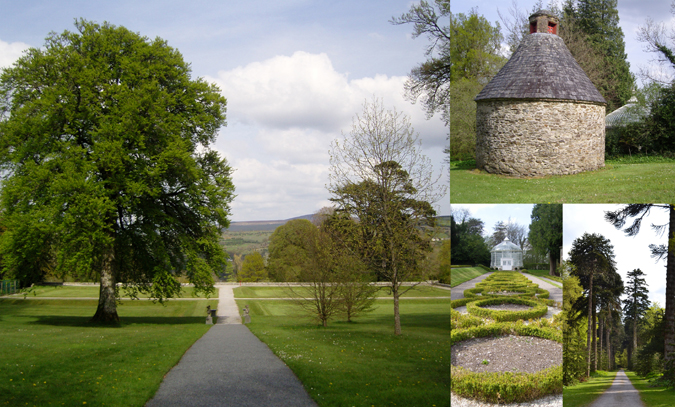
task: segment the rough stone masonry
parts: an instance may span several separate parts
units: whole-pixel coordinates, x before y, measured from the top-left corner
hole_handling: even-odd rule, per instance
[[[508,62],[477,96],[476,131],[476,159],[477,167],[491,173],[521,177],[572,174],[604,167],[605,135],[605,110],[606,102],[574,59],[561,38],[556,35],[558,19],[545,9],[530,16],[531,34],[526,36]]]

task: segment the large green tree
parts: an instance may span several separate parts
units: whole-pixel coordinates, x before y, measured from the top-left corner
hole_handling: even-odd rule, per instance
[[[666,289],[665,323],[663,339],[664,343],[664,349],[663,353],[667,369],[664,375],[667,380],[675,381],[675,204],[629,204],[618,210],[606,212],[605,219],[619,229],[625,226],[628,219],[634,218],[632,224],[624,229],[625,235],[634,236],[639,233],[643,220],[654,207],[668,211],[669,217],[669,224],[657,225],[652,224],[652,228],[662,232],[667,231],[668,243],[660,245],[650,245],[652,256],[658,259],[666,258]]]
[[[234,196],[230,166],[210,147],[225,122],[226,102],[218,88],[200,79],[191,79],[190,68],[179,52],[160,39],[150,40],[121,27],[78,20],[75,32],[52,33],[42,48],[30,48],[12,67],[4,69],[0,77],[0,172],[3,178],[1,200],[5,230],[0,243],[5,270],[24,280],[25,268],[46,244],[54,249],[56,274],[100,276],[100,298],[93,321],[119,321],[116,309],[117,283],[121,283],[134,294],[141,290],[160,300],[180,294],[179,276],[185,274],[199,291],[213,291],[212,273],[223,270],[226,256],[219,244],[220,229],[228,226],[229,204]]]
[[[282,282],[299,281],[302,266],[307,260],[307,237],[315,233],[316,227],[309,220],[303,219],[295,219],[287,222],[283,225],[277,227],[270,237],[268,264],[269,275],[272,280]]]
[[[607,110],[610,112],[624,105],[632,95],[635,81],[631,73],[625,50],[624,34],[619,24],[619,18],[617,6],[617,0],[568,0],[564,7],[565,18],[576,28],[585,34],[586,38],[593,46],[594,50],[603,57],[603,66],[601,78],[594,83],[607,102]],[[570,37],[575,35],[571,32],[567,32]]]
[[[445,195],[446,186],[438,182],[441,178],[435,176],[429,159],[421,153],[419,135],[415,133],[407,117],[395,111],[385,110],[380,100],[365,104],[363,112],[355,117],[351,131],[341,140],[336,140],[332,143],[330,153],[330,182],[328,189],[336,206],[336,212],[350,219],[358,219],[354,249],[359,253],[361,259],[379,280],[387,282],[394,298],[394,328],[396,336],[401,333],[399,306],[399,296],[409,289],[401,289],[402,283],[414,277],[419,271],[419,266],[431,249],[431,232],[435,222],[435,211],[431,204]]]
[[[479,219],[473,218],[459,219],[459,223],[455,221],[454,216],[451,216],[451,250],[452,262],[457,265],[469,265],[482,264],[486,266],[490,266],[490,250],[485,240],[482,235],[483,229],[483,221]]]
[[[560,250],[562,246],[562,204],[535,204],[531,214],[531,222],[528,237],[529,242],[533,249],[541,254],[548,254],[550,268],[549,275],[555,275],[557,261],[560,259]]]

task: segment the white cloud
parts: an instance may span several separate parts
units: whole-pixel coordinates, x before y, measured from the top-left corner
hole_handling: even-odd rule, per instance
[[[18,42],[8,43],[0,40],[0,68],[7,67],[11,66],[22,54],[24,50],[28,49],[29,45],[22,42]]]
[[[256,62],[227,71],[219,71],[217,77],[206,77],[207,81],[217,83],[228,100],[228,121],[284,130],[295,128],[313,129],[326,133],[348,132],[352,117],[362,110],[363,102],[374,97],[382,98],[386,108],[394,107],[410,116],[413,126],[422,136],[425,148],[445,146],[447,131],[438,117],[427,121],[421,106],[412,104],[403,98],[404,84],[407,77],[397,76],[377,75],[371,78],[349,79],[346,73],[336,72],[327,54],[313,54],[297,50],[292,56],[277,56],[261,62]]]
[[[283,219],[315,212],[327,204],[328,193],[325,188],[328,178],[330,142],[349,132],[353,115],[361,112],[363,103],[375,97],[382,98],[386,108],[401,111],[408,115],[414,128],[420,135],[424,152],[433,160],[434,168],[440,170],[442,149],[446,144],[446,130],[439,118],[427,120],[420,106],[413,105],[402,96],[406,77],[376,75],[371,78],[349,79],[348,74],[337,72],[326,54],[313,54],[299,51],[290,56],[278,56],[227,71],[219,71],[217,77],[205,77],[207,81],[217,83],[228,102],[228,127],[222,130],[216,146],[236,169],[233,179],[238,195],[232,206],[234,220]]]

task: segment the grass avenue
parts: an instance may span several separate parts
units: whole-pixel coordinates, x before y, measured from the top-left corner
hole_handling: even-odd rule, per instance
[[[34,299],[27,301],[21,297],[0,299],[3,328],[0,332],[0,351],[4,355],[0,367],[0,389],[5,405],[75,405],[142,406],[153,396],[166,374],[180,359],[187,349],[210,328],[204,322],[206,305],[217,308],[218,300],[168,301],[164,306],[147,301],[121,301],[119,308],[122,323],[116,327],[88,324],[97,301],[68,299],[93,296],[95,287],[36,287]],[[246,326],[293,370],[311,396],[320,406],[341,405],[446,405],[449,392],[450,338],[447,318],[450,308],[450,298],[420,299],[416,297],[449,296],[449,291],[431,287],[418,287],[409,292],[401,304],[403,335],[393,336],[391,330],[392,300],[376,300],[374,311],[349,323],[339,320],[330,323],[327,329],[318,327],[314,320],[289,301],[277,300],[238,300],[239,309],[249,305],[252,323]],[[234,289],[237,297],[282,298],[287,296],[282,287],[242,287]],[[39,299],[42,297],[64,297],[57,300]],[[189,298],[192,294],[188,288],[183,295]],[[387,296],[384,288],[378,296]]]

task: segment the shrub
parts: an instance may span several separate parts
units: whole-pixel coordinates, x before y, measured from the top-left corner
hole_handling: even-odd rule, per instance
[[[548,311],[547,306],[534,301],[511,297],[505,297],[503,298],[495,298],[483,299],[467,304],[467,310],[470,314],[483,317],[490,318],[496,321],[514,321],[520,319],[529,319],[543,317]],[[526,305],[533,308],[529,310],[517,311],[493,310],[484,308],[481,306],[490,305],[500,305],[503,304],[513,304]]]

